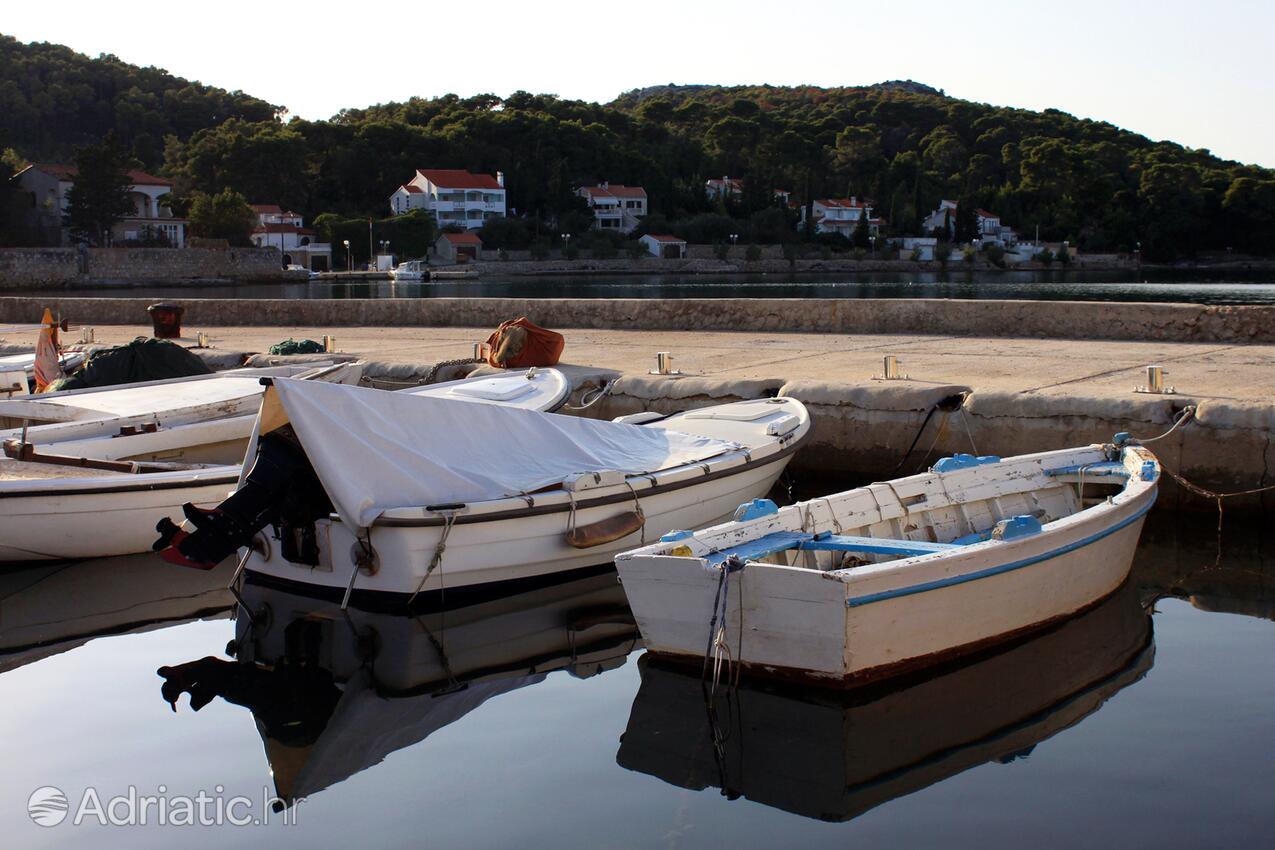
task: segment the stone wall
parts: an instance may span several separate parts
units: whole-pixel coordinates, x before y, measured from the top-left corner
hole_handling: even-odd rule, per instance
[[[504,320],[524,315],[541,325],[557,329],[574,328],[884,334],[888,333],[996,337],[1254,343],[1275,343],[1275,306],[1212,306],[1188,304],[905,299],[613,299],[453,298],[319,299],[178,299],[185,307],[186,326],[300,326],[318,329],[346,326],[494,327]],[[47,305],[77,323],[137,324],[152,298],[79,298],[51,295],[0,298],[0,322],[36,322]]]
[[[141,248],[116,248],[88,249],[83,257],[76,248],[0,248],[0,287],[8,288],[35,289],[83,286],[107,283],[123,284],[152,281],[178,282],[190,280],[287,279],[282,269],[279,251],[274,248],[234,248],[227,250],[197,248],[175,249]]]

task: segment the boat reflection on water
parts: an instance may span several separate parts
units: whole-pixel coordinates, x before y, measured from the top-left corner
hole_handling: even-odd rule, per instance
[[[366,612],[263,586],[246,584],[228,661],[210,657],[161,669],[163,697],[174,705],[184,691],[196,711],[217,697],[251,709],[262,737],[279,798],[291,805],[378,763],[392,752],[414,744],[466,715],[491,698],[541,681],[554,670],[585,678],[619,667],[640,644],[638,632],[613,571],[463,607],[417,615]]]
[[[150,553],[73,562],[45,563],[0,570],[0,673],[67,651],[98,637],[147,631],[197,619],[229,614],[235,600],[227,587],[235,566],[232,561],[207,572],[175,569]]]
[[[648,655],[640,659],[641,684],[616,758],[619,765],[689,789],[719,788],[729,799],[740,797],[808,817],[840,822],[989,761],[1007,762],[1030,753],[1033,747],[1091,714],[1122,689],[1141,679],[1153,664],[1152,624],[1130,583],[1091,611],[1036,637],[966,663],[880,686],[843,693],[745,682],[733,691],[721,686],[710,699],[697,667],[667,666]]]

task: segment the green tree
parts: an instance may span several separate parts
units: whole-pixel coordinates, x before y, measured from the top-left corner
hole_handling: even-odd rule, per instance
[[[73,185],[67,192],[67,208],[65,223],[75,237],[99,246],[109,244],[112,226],[136,210],[130,195],[133,181],[128,172],[133,163],[111,133],[98,143],[82,147],[75,158],[77,173]]]
[[[959,200],[954,219],[954,230],[953,237],[956,243],[961,244],[971,243],[977,241],[979,237],[977,212],[974,203],[967,197]]]
[[[859,217],[851,235],[851,242],[854,247],[859,248],[868,248],[870,244],[870,230],[868,222],[868,209],[865,207],[861,209]]]
[[[233,246],[245,246],[250,244],[250,235],[257,224],[257,218],[252,208],[241,194],[231,189],[226,189],[215,195],[196,193],[190,203],[189,216],[192,234],[199,237],[215,239],[225,239]]]

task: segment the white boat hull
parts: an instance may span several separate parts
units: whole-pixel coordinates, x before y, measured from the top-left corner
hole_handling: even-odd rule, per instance
[[[374,525],[370,535],[379,565],[374,575],[361,570],[353,583],[355,595],[384,594],[404,597],[451,588],[521,580],[574,571],[611,563],[616,554],[678,528],[694,528],[715,524],[731,516],[739,504],[764,495],[772,488],[792,455],[786,454],[772,461],[700,484],[646,496],[639,499],[646,522],[644,529],[607,544],[587,549],[572,548],[565,540],[570,515],[567,510],[513,518],[456,523],[449,532],[441,564],[422,584],[442,537],[443,526]],[[293,563],[282,557],[277,541],[270,540],[268,558],[254,551],[247,564],[247,570],[263,577],[344,592],[355,569],[353,557],[358,543],[351,529],[336,518],[318,523],[321,567]],[[579,527],[634,509],[632,499],[578,510],[576,520]]]
[[[156,537],[155,524],[164,516],[179,522],[183,519],[181,507],[187,501],[206,507],[216,506],[234,487],[238,478],[238,466],[208,469],[195,473],[156,473],[133,477],[42,480],[29,483],[43,485],[43,489],[24,492],[8,489],[0,490],[0,562],[107,557],[149,551]],[[62,485],[51,491],[48,484]]]
[[[725,633],[732,657],[762,675],[835,681],[844,684],[882,678],[969,652],[1045,627],[1095,604],[1117,590],[1129,574],[1144,516],[1155,501],[1155,487],[1150,485],[1045,526],[1045,532],[1008,540],[992,540],[921,557],[834,571],[751,561],[729,577]],[[657,546],[620,555],[616,564],[648,649],[658,654],[699,659],[705,656],[721,570],[698,557],[660,553]],[[722,538],[743,524],[735,523],[701,533]],[[849,498],[855,491],[828,499]]]

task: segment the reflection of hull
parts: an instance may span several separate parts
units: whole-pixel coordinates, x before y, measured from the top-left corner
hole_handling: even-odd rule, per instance
[[[642,681],[617,758],[620,765],[686,788],[720,787],[723,792],[810,817],[836,821],[850,819],[880,804],[915,791],[989,761],[1008,761],[1097,710],[1105,701],[1146,674],[1152,663],[1151,622],[1129,586],[1095,609],[1029,641],[931,677],[850,693],[744,685],[734,696],[720,691],[713,705],[723,756],[715,759],[714,739],[699,674],[641,659]]]
[[[620,665],[638,645],[638,633],[613,572],[542,588],[480,604],[415,617],[350,610],[344,614],[331,604],[248,583],[243,596],[253,619],[240,615],[235,643],[237,663],[206,659],[163,670],[166,697],[175,700],[181,691],[188,691],[196,708],[216,696],[251,708],[261,734],[279,795],[289,801],[308,796],[380,762],[392,752],[417,743],[496,696],[538,682],[555,669],[589,677]]]
[[[0,673],[73,648],[99,636],[136,632],[229,611],[234,599],[226,588],[234,564],[228,564],[209,572],[177,570],[152,555],[144,555],[33,567],[0,573]]]

